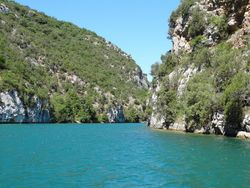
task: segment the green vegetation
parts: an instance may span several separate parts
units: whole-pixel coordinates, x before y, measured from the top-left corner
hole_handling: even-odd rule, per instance
[[[141,118],[140,120],[141,114],[138,112],[139,111],[131,106],[126,110],[125,111],[126,122],[135,123],[140,122]]]
[[[166,54],[165,58],[161,58],[165,61],[158,65],[155,79],[160,80],[161,85],[161,89],[158,93],[158,111],[165,116],[166,124],[170,124],[176,121],[177,117],[185,117],[186,127],[187,131],[193,132],[195,129],[199,129],[207,126],[212,119],[213,114],[218,111],[224,111],[227,126],[225,128],[227,135],[233,136],[237,132],[228,132],[234,130],[240,130],[243,117],[243,109],[250,104],[246,101],[247,96],[250,96],[250,79],[249,72],[246,72],[246,67],[249,63],[248,62],[249,57],[241,54],[247,53],[248,47],[241,49],[235,49],[228,43],[222,42],[212,49],[206,48],[197,48],[191,53],[183,53],[179,55],[179,58],[168,58],[177,56],[173,54]],[[188,67],[197,67],[199,72],[194,75],[188,82],[183,94],[178,97],[177,92],[179,81],[182,77],[177,75],[177,80],[173,79],[169,81],[169,75],[172,71],[181,70],[187,70]],[[183,75],[183,71],[179,73]]]
[[[249,50],[250,46],[248,42],[250,38],[248,33],[241,37],[246,47],[235,48],[233,43],[226,40],[230,37],[227,14],[232,14],[225,12],[226,15],[217,16],[205,11],[198,6],[193,6],[198,1],[192,0],[182,0],[180,5],[177,10],[172,13],[169,22],[170,29],[169,34],[172,38],[175,27],[177,27],[177,19],[181,18],[182,23],[178,23],[178,31],[174,34],[185,38],[192,49],[187,48],[181,51],[170,52],[161,57],[162,62],[152,66],[152,71],[154,78],[152,84],[155,89],[155,93],[158,95],[156,107],[157,111],[163,115],[167,126],[182,119],[185,119],[186,130],[192,132],[203,127],[206,131],[210,129],[213,115],[218,112],[224,112],[226,124],[224,128],[226,135],[233,136],[242,129],[241,125],[245,112],[249,109],[250,83],[250,65]],[[233,0],[227,2],[227,6],[232,7],[237,3]],[[233,11],[238,11],[239,6]]]
[[[170,126],[173,122],[174,123],[177,113],[176,110],[176,91],[170,89],[169,85],[166,85],[166,82],[165,85],[166,86],[168,87],[162,87],[159,93],[158,92],[158,97],[157,106],[160,106],[159,111],[164,117],[166,126]]]
[[[169,31],[169,35],[172,36],[172,29],[175,27],[177,19],[180,17],[187,18],[188,14],[189,16],[190,7],[197,1],[199,0],[182,0],[180,5],[179,6],[176,11],[172,12],[172,13],[169,20],[169,26],[170,30]]]
[[[213,101],[215,98],[215,91],[213,85],[213,80],[210,76],[210,72],[203,72],[205,73],[200,73],[198,74],[190,80],[188,84],[187,89],[184,96],[184,100],[185,120],[188,126],[187,130],[191,131],[191,132],[198,128],[198,129],[202,127],[207,125],[211,119],[212,114],[215,101]]]
[[[222,97],[222,104],[224,107],[226,121],[228,126],[233,126],[234,129],[237,130],[241,127],[241,123],[243,119],[243,112],[244,102],[245,96],[249,96],[250,94],[250,86],[249,88],[250,79],[249,74],[248,74],[241,71],[233,77],[231,82],[226,89]]]
[[[219,39],[223,39],[227,37],[228,35],[228,28],[227,19],[225,15],[221,16],[213,16],[208,19],[208,23],[211,25],[215,26],[218,29],[217,34]]]
[[[188,33],[188,37],[193,38],[197,36],[202,35],[204,30],[205,30],[206,23],[205,18],[205,13],[199,9],[198,8],[194,8],[196,9],[192,10],[191,15],[192,18],[189,24]]]
[[[138,86],[137,82],[134,78],[138,73],[139,67],[135,64],[134,60],[114,45],[92,32],[85,29],[81,29],[70,23],[60,21],[28,8],[20,5],[12,1],[1,0],[10,10],[6,13],[0,13],[0,91],[8,91],[13,89],[17,89],[28,106],[31,102],[29,100],[30,96],[36,95],[41,98],[49,100],[51,104],[51,109],[54,113],[54,121],[65,122],[77,121],[82,122],[91,122],[102,120],[107,121],[106,113],[109,103],[116,102],[128,107],[129,97],[139,101],[133,107],[138,109],[138,113],[145,113],[140,110],[140,106],[144,103],[147,95],[147,89]],[[75,101],[70,101],[72,96]]]

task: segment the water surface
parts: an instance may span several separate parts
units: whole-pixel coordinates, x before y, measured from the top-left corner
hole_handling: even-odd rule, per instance
[[[0,188],[15,187],[21,188],[34,187],[113,187],[117,188],[122,187],[228,187],[249,187],[250,183],[250,142],[217,136],[202,136],[152,130],[141,124],[122,124],[118,125],[0,125]]]

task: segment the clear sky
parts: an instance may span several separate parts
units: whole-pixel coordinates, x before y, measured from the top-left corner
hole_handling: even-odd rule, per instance
[[[172,11],[177,8],[177,7],[181,0],[16,0],[16,2],[23,4],[61,20],[72,22],[82,28],[85,28],[91,30],[120,47],[125,52],[132,55],[138,65],[140,65],[143,71],[149,75],[150,71],[151,65],[160,59],[160,55],[171,49],[172,45],[171,41],[167,39],[168,23],[168,19]]]

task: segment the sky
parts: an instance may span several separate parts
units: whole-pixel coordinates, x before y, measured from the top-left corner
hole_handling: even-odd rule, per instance
[[[17,2],[56,18],[59,20],[68,21],[73,23],[82,28],[86,28],[94,32],[115,44],[127,53],[132,55],[133,58],[142,69],[144,73],[148,74],[149,79],[151,80],[150,73],[151,65],[156,62],[159,62],[161,55],[165,53],[172,48],[172,42],[167,39],[168,27],[168,20],[172,11],[175,10],[180,2],[180,0],[38,0],[15,0]]]

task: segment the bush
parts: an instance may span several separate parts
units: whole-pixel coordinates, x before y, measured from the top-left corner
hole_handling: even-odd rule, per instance
[[[188,126],[188,130],[192,130],[193,131],[198,128],[200,128],[207,125],[211,119],[213,111],[213,107],[215,103],[214,99],[215,97],[215,92],[214,88],[212,84],[213,83],[212,79],[209,74],[210,73],[201,73],[199,74],[198,74],[189,81],[186,92],[184,97],[185,105],[185,115],[186,119],[185,120]]]
[[[2,69],[6,69],[6,64],[5,57],[4,59],[1,55],[0,57],[0,71]]]
[[[199,9],[193,9],[191,15],[192,13],[192,18],[189,24],[188,33],[188,37],[193,38],[197,36],[202,35],[205,29],[206,23],[205,18],[204,20],[205,15],[204,15],[205,13]]]
[[[189,14],[189,10],[191,6],[195,3],[195,0],[182,0],[180,5],[179,6],[176,11],[173,11],[171,15],[169,20],[169,24],[170,28],[173,28],[175,25],[175,23],[178,17],[185,17]]]
[[[70,91],[72,92],[67,93],[65,97],[59,95],[55,95],[52,100],[52,101],[54,112],[55,121],[60,122],[80,122],[82,123],[93,122],[97,121],[95,116],[96,114],[90,102],[85,99],[78,96],[75,91]]]
[[[140,121],[140,116],[141,118],[140,114],[141,115],[139,111],[133,107],[131,106],[129,107],[127,107],[129,108],[125,110],[125,112],[126,122],[133,123],[139,123]]]
[[[193,49],[200,48],[204,47],[206,43],[206,38],[202,35],[198,35],[200,36],[197,36],[189,42],[190,45]]]
[[[163,84],[158,94],[158,98],[157,105],[156,103],[159,112],[164,116],[165,122],[165,126],[170,126],[175,120],[177,112],[176,111],[176,102],[177,100],[176,95],[176,91],[171,89],[170,88],[169,84],[165,83],[166,84]]]
[[[203,66],[207,68],[211,66],[211,62],[210,58],[211,54],[209,50],[210,49],[205,48],[201,48],[203,49],[196,50],[193,55],[192,60],[194,64],[198,67]]]
[[[152,65],[151,66],[151,74],[150,72],[151,76],[156,77],[158,73],[160,65],[158,62]]]
[[[231,45],[227,43],[222,43],[218,45],[218,46],[211,57],[211,65],[214,69],[215,74],[215,84],[217,92],[223,92],[228,85],[230,84],[231,80],[231,79],[238,71],[240,67],[240,59],[239,59],[237,50],[232,49]]]
[[[226,89],[224,93],[221,101],[224,108],[225,117],[227,126],[225,127],[227,131],[226,134],[233,137],[240,128],[243,118],[243,104],[245,97],[245,96],[249,96],[250,92],[250,78],[248,74],[243,72],[239,72],[238,74],[234,76],[231,83]]]
[[[157,75],[159,76],[157,77],[165,77],[163,76],[167,75],[173,71],[175,66],[178,64],[178,59],[176,55],[172,53],[167,53],[166,55],[162,55],[161,58],[162,63],[160,64]]]
[[[207,24],[210,24],[216,27],[217,27],[218,31],[217,34],[219,38],[219,39],[223,39],[227,37],[228,35],[228,26],[227,19],[225,15],[221,16],[213,16],[209,18],[208,22],[210,22]]]

